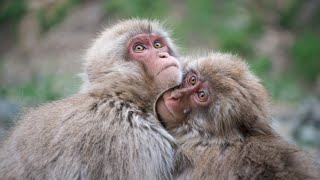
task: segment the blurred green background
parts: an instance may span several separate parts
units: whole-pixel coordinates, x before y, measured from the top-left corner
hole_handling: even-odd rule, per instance
[[[181,48],[183,54],[205,49],[214,51],[229,52],[238,54],[246,59],[255,73],[260,77],[272,96],[273,104],[272,109],[277,130],[290,141],[297,143],[319,157],[320,141],[320,10],[320,1],[316,0],[231,0],[227,1],[219,0],[165,0],[161,1],[143,0],[4,0],[0,2],[0,98],[0,141],[4,137],[23,107],[34,107],[46,102],[62,98],[77,92],[81,81],[77,74],[81,72],[82,56],[94,37],[103,27],[115,22],[120,19],[135,17],[155,18],[166,21],[177,43]]]

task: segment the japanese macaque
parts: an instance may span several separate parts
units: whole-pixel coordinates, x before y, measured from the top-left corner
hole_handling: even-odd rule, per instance
[[[238,57],[230,54],[214,53],[204,57],[186,57],[185,78],[180,86],[164,92],[157,102],[155,108],[159,117],[171,134],[175,137],[178,144],[177,155],[183,154],[187,157],[177,156],[176,170],[175,175],[177,179],[277,179],[316,179],[320,177],[316,167],[307,155],[296,146],[287,142],[272,129],[268,109],[268,96],[264,87],[259,83],[259,79],[250,72],[246,63]]]
[[[0,179],[133,179],[137,180],[146,179],[172,179],[175,140],[163,127],[153,114],[152,106],[160,92],[181,82],[182,74],[179,61],[177,59],[177,50],[164,26],[156,21],[133,19],[123,21],[103,31],[86,54],[84,66],[84,75],[85,83],[81,92],[68,98],[56,101],[39,107],[26,113],[19,122],[8,139],[3,145],[0,155]]]

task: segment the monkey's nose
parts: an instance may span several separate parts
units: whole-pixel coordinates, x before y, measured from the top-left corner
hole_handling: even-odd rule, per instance
[[[194,93],[199,89],[200,84],[198,84],[191,87],[187,87],[185,88],[175,89],[175,90],[171,92],[171,99],[173,100],[177,100],[185,98],[190,96]]]
[[[177,89],[171,92],[171,98],[174,100],[178,100],[184,98],[184,97],[189,95],[193,92],[190,91],[190,88],[185,88],[181,89]]]
[[[166,52],[159,52],[158,54],[159,58],[168,58],[169,56],[170,55]]]
[[[183,96],[183,92],[182,94],[179,90],[176,90],[172,92],[171,93],[170,99],[171,97],[173,100],[177,100],[181,98]]]

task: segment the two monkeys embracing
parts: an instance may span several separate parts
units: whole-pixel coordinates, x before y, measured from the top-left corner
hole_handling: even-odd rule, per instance
[[[0,179],[132,179],[136,180],[193,179],[320,179],[319,168],[308,154],[283,139],[271,126],[268,94],[258,78],[251,72],[246,62],[238,56],[227,53],[210,52],[180,56],[178,50],[169,33],[162,23],[155,20],[137,19],[128,19],[120,22],[104,30],[97,38],[87,52],[84,60],[83,84],[79,92],[69,97],[49,103],[27,111],[23,114],[7,139],[0,147]]]

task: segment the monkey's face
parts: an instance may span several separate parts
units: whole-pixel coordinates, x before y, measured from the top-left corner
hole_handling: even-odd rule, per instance
[[[165,91],[158,101],[156,106],[156,110],[161,120],[163,120],[168,126],[172,127],[176,126],[180,124],[189,117],[191,112],[192,113],[204,111],[209,108],[212,102],[210,91],[209,82],[194,71],[191,71],[186,74],[184,79],[182,83],[179,87]]]
[[[182,79],[181,78],[180,62],[171,54],[170,49],[167,43],[164,38],[156,34],[140,34],[131,38],[127,46],[128,54],[129,58],[142,64],[146,73],[155,83],[158,88],[165,86],[165,88],[170,87],[177,85],[178,80]]]
[[[187,58],[185,68],[186,74],[182,83],[179,87],[166,91],[158,100],[156,104],[156,110],[159,117],[170,129],[184,124],[188,124],[203,130],[205,129],[210,132],[216,135],[224,135],[228,133],[232,134],[235,131],[245,131],[251,128],[258,121],[265,120],[267,112],[267,93],[256,77],[250,72],[246,63],[237,57],[229,54],[224,54],[216,53],[205,57]]]
[[[164,90],[177,85],[181,82],[182,77],[182,73],[180,69],[180,64],[177,58],[176,48],[168,33],[159,22],[139,19],[132,19],[130,20],[123,21],[103,31],[99,37],[95,41],[92,46],[88,51],[86,55],[85,69],[88,80],[88,86],[93,85],[100,85],[104,86],[109,85],[110,79],[128,83],[147,88],[150,86],[155,95]]]

